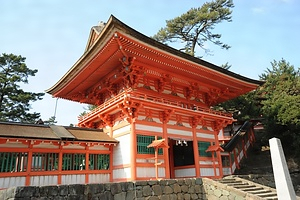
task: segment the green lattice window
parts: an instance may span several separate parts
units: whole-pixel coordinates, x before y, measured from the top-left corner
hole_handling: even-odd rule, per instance
[[[58,168],[58,153],[33,153],[32,156],[32,162],[31,171],[48,171],[57,170]]]
[[[0,152],[0,172],[19,172],[26,171],[27,161],[28,160],[27,153],[15,152]]]
[[[85,169],[85,154],[78,154],[67,153],[63,154],[63,161],[62,170],[81,170]]]
[[[206,157],[212,157],[212,156],[211,152],[206,152],[206,151],[211,144],[210,142],[199,141],[198,144],[198,148],[199,156]]]
[[[149,136],[141,135],[137,135],[137,150],[138,154],[155,154],[155,149],[153,148],[148,148],[147,146],[152,143],[155,139],[155,136]],[[158,154],[162,155],[163,154],[163,150],[161,147],[158,151]],[[162,137],[158,137],[158,139],[162,139]]]
[[[109,168],[110,159],[110,155],[108,154],[90,154],[89,157],[89,169],[92,170],[108,170]]]

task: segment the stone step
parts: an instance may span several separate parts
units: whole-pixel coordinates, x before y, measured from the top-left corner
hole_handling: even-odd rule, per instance
[[[269,200],[278,200],[278,199],[277,195],[276,197],[267,197],[264,199]]]
[[[258,194],[259,197],[267,198],[268,197],[273,198],[277,198],[277,194],[276,194],[272,192],[270,193],[269,193],[261,195]]]
[[[252,188],[248,188],[242,189],[243,191],[248,192],[260,190],[264,190],[262,189],[264,188],[255,186]]]
[[[234,186],[235,188],[239,189],[253,189],[258,187],[254,185],[252,185],[246,184],[244,185],[240,185]],[[242,190],[244,191],[246,190]]]
[[[263,190],[252,191],[248,192],[252,194],[259,195],[257,196],[263,195],[267,193],[272,193],[272,191],[263,189]]]
[[[219,182],[234,182],[237,180],[233,178],[223,178],[225,179],[220,179]]]
[[[243,184],[243,182],[241,181],[236,181],[232,182],[224,182],[226,183],[222,182],[220,183],[226,184],[232,186],[232,185]]]
[[[269,189],[268,188],[250,181],[241,179],[242,178],[233,178],[229,177],[231,178],[226,178],[219,180],[219,182],[228,186],[230,186],[240,190],[264,199],[271,200],[278,200],[277,193]]]

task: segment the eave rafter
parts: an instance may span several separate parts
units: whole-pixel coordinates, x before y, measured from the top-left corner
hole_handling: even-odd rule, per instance
[[[160,52],[155,49],[133,41],[130,37],[120,33],[120,40],[123,44],[124,50],[129,54],[134,55],[139,58],[143,60],[149,60],[146,62],[156,63],[157,66],[164,66],[164,70],[167,70],[171,72],[174,71],[178,72],[180,74],[186,74],[186,76],[192,77],[196,80],[202,80],[203,83],[214,83],[215,85],[219,85],[219,89],[226,88],[231,88],[234,90],[239,90],[240,87],[234,85],[242,85],[246,88],[252,88],[257,86],[254,84],[239,80],[230,76],[224,74],[217,71],[212,70],[206,67],[198,65],[189,61],[186,61],[175,56]],[[139,49],[139,51],[136,50]]]

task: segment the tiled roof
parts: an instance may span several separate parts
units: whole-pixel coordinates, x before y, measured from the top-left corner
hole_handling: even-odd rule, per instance
[[[95,129],[87,129],[79,128],[73,129],[69,127],[67,129],[71,134],[75,136],[77,140],[92,141],[112,142],[116,143],[118,141],[113,138],[110,137],[106,134],[101,131],[101,133],[99,130]]]
[[[8,137],[12,137],[31,138],[50,139],[60,140],[60,137],[57,136],[49,127],[50,126],[38,125],[29,125],[14,123],[0,123],[0,136]]]
[[[52,125],[50,126],[46,125],[28,124],[17,123],[5,122],[0,122],[0,137],[18,138],[39,139],[65,140],[90,141],[101,142],[114,143],[118,143],[118,141],[110,137],[106,134],[100,129],[94,129],[74,127],[69,127]]]

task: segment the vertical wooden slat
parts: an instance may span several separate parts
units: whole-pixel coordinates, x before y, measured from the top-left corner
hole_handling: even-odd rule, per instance
[[[14,158],[16,153],[12,153],[11,152],[10,157],[9,161],[10,160],[9,166],[9,170],[10,172],[13,171]]]
[[[4,163],[5,159],[5,153],[3,152],[2,154],[0,151],[0,157],[1,163],[0,172],[4,172],[4,168],[3,170],[4,166],[5,161]]]

